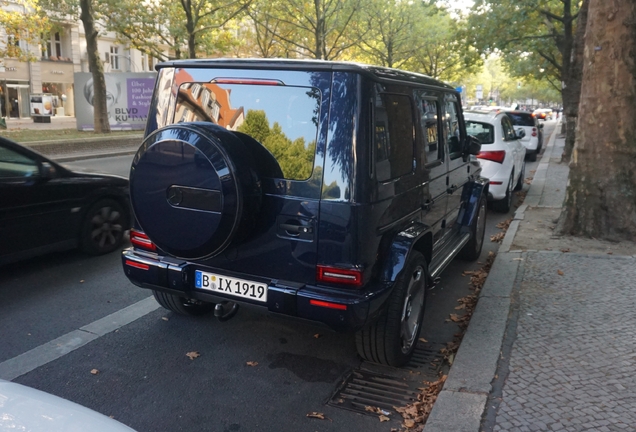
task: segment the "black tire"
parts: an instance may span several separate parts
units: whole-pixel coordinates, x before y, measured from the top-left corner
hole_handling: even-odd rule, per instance
[[[129,228],[129,214],[120,203],[113,199],[108,198],[102,199],[91,205],[85,214],[80,233],[80,247],[86,253],[93,255],[99,255],[108,253],[117,249],[122,246],[125,231]]]
[[[531,152],[532,153],[527,154],[527,160],[532,161],[530,162],[535,162],[537,159],[537,157],[539,149],[536,150]]]
[[[427,262],[420,252],[412,251],[404,269],[396,282],[392,293],[388,301],[387,308],[376,321],[356,333],[356,344],[359,355],[366,360],[373,362],[397,367],[402,366],[410,360],[416,345],[421,329],[421,323],[424,312],[427,286]]]
[[[482,250],[486,224],[486,213],[487,201],[486,196],[482,194],[479,202],[477,215],[471,227],[471,238],[460,251],[457,256],[458,259],[469,261],[473,261],[478,259]]]
[[[516,185],[515,183],[514,191],[518,191],[522,190],[525,178],[525,161],[522,166],[521,172],[519,176]],[[535,160],[536,158],[536,153],[535,155]]]
[[[159,291],[153,290],[153,294],[157,302],[163,307],[180,315],[189,316],[198,316],[206,314],[210,312],[214,309],[215,305],[214,303],[209,303],[196,300],[189,300],[185,298]]]
[[[512,206],[512,184],[514,176],[514,173],[512,173],[507,186],[506,193],[505,197],[501,200],[493,201],[491,205],[493,210],[500,213],[508,213]]]

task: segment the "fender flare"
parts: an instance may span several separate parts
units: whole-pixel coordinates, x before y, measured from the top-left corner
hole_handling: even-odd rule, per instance
[[[422,253],[425,257],[428,263],[430,263],[432,255],[433,236],[429,226],[416,222],[397,234],[393,237],[381,274],[382,281],[395,282],[405,266],[408,257],[412,250],[416,250]],[[429,279],[431,275],[426,275]]]
[[[482,194],[487,194],[489,187],[489,180],[482,177],[477,177],[468,182],[463,188],[462,199],[463,204],[458,215],[457,220],[461,227],[461,232],[469,232],[471,226],[478,213],[479,207],[479,201]]]

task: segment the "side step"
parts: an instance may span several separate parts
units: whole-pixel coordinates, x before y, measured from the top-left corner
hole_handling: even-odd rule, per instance
[[[455,257],[463,247],[470,239],[470,233],[464,233],[459,235],[453,240],[448,241],[445,246],[434,254],[430,267],[430,276],[434,279],[440,275],[441,273]]]

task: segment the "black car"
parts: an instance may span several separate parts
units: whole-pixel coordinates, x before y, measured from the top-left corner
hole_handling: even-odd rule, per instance
[[[194,315],[213,311],[221,321],[233,316],[240,304],[256,305],[265,311],[311,320],[341,331],[357,331],[357,350],[366,360],[400,366],[409,360],[418,339],[427,290],[455,256],[473,260],[479,256],[483,243],[488,182],[479,176],[480,165],[472,156],[480,151],[480,143],[466,134],[459,94],[450,86],[425,76],[393,69],[338,62],[275,60],[219,60],[178,61],[161,64],[148,118],[145,140],[134,158],[131,170],[131,199],[136,221],[131,233],[132,248],[123,251],[123,271],[134,284],[152,290],[159,304],[179,314]]]
[[[64,167],[38,153],[0,136],[0,226],[0,265],[46,253],[79,247],[87,253],[95,255],[111,252],[122,246],[125,232],[130,226],[129,183],[126,178],[112,175],[75,172]]]

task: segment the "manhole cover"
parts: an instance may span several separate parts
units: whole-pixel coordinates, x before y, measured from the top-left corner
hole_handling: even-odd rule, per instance
[[[412,359],[403,369],[418,371],[427,376],[434,378],[438,377],[442,366],[444,357],[440,350],[446,346],[444,344],[434,343],[423,343],[420,341],[416,345]]]

